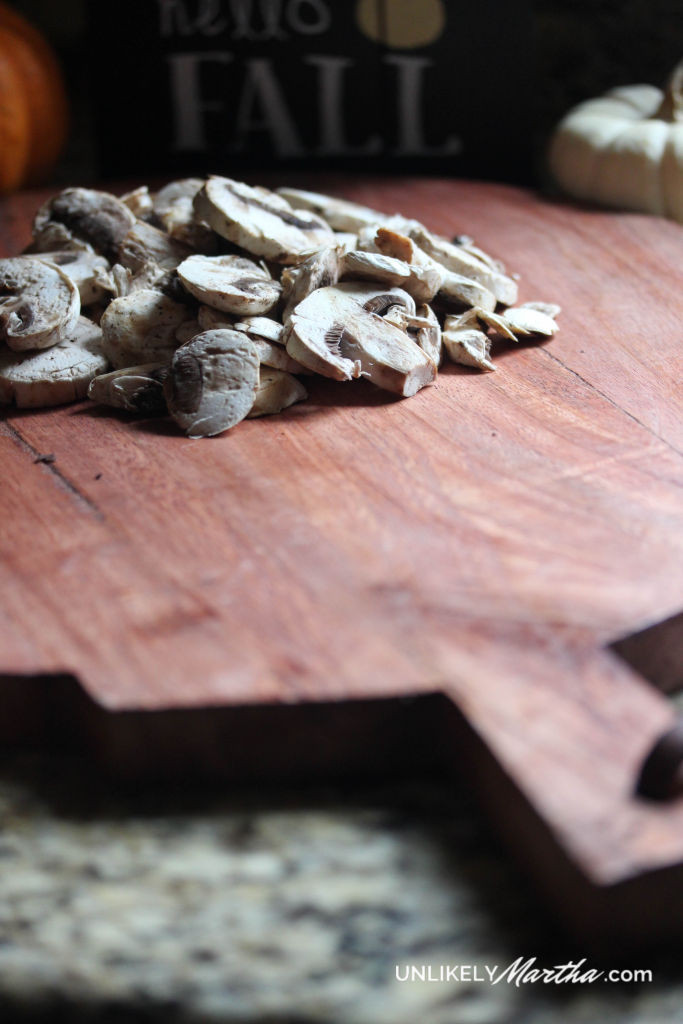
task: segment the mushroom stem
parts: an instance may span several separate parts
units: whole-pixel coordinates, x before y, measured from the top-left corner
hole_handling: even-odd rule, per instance
[[[671,122],[683,122],[683,59],[674,68],[667,83],[662,101],[653,118]]]

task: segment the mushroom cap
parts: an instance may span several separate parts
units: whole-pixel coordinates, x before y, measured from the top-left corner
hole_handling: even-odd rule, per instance
[[[14,401],[18,407],[31,408],[65,404],[85,397],[91,380],[107,369],[107,361],[102,351],[100,329],[86,318],[80,316],[62,341],[48,349],[27,353],[19,353],[0,346],[0,401],[8,403]]]
[[[8,346],[16,351],[48,348],[61,342],[75,326],[79,316],[81,304],[78,288],[66,273],[59,267],[30,256],[21,256],[0,260],[0,340],[4,340]]]
[[[302,261],[313,251],[334,240],[333,231],[326,222],[313,213],[296,211],[280,196],[263,188],[255,188],[231,179],[214,176],[210,178],[194,200],[195,215],[204,220],[220,235],[251,253],[279,263],[297,263]]]
[[[53,197],[42,206],[36,215],[33,228],[35,244],[41,248],[58,249],[75,239],[88,244],[112,263],[116,261],[119,244],[127,232],[136,222],[136,218],[127,205],[109,193],[83,188],[68,188]]]
[[[179,345],[176,335],[178,329],[184,322],[193,320],[191,313],[184,304],[178,303],[157,291],[149,289],[141,289],[113,300],[102,316],[103,348],[112,365],[117,369],[150,362],[169,360]]]
[[[248,415],[253,406],[259,379],[259,360],[254,344],[244,333],[226,329],[219,329],[202,333],[179,349],[173,357],[169,375],[164,386],[169,412],[191,438],[217,435],[237,424]]]
[[[88,306],[105,300],[112,294],[114,287],[113,279],[111,279],[109,262],[103,257],[87,249],[65,249],[51,252],[32,253],[32,258],[60,267],[78,288],[82,306]]]
[[[277,189],[277,194],[288,202],[293,209],[310,211],[319,215],[336,231],[355,233],[365,227],[382,223],[387,219],[387,215],[357,203],[315,192],[283,187]]]
[[[248,258],[236,255],[206,256],[193,254],[178,266],[178,277],[186,289],[200,301],[220,311],[242,315],[256,315],[266,313],[276,305],[280,297],[281,287],[279,283],[272,280],[268,272]]]

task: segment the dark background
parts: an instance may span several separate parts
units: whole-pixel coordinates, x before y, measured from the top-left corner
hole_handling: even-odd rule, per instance
[[[411,159],[385,153],[356,159],[315,156],[308,126],[316,99],[300,70],[305,53],[321,49],[312,37],[288,42],[285,60],[281,43],[278,72],[287,87],[309,149],[303,158],[284,161],[291,166],[334,167],[342,170],[450,174],[543,184],[543,151],[552,126],[572,104],[617,85],[643,81],[660,85],[683,54],[683,0],[480,0],[476,4],[447,0],[449,30],[432,52],[438,67],[431,79],[426,129],[431,139],[445,138],[454,127],[466,140],[466,155]],[[66,70],[72,106],[72,137],[56,175],[57,182],[189,172],[259,170],[279,163],[265,140],[255,135],[241,152],[229,151],[219,121],[209,122],[212,151],[174,154],[169,144],[170,118],[164,48],[195,48],[195,40],[172,42],[159,40],[157,0],[60,0],[16,0],[11,4],[40,26],[56,47]],[[380,77],[378,68],[387,50],[361,39],[343,26],[355,5],[346,0],[332,5],[341,38],[333,40],[343,53],[352,52],[359,65],[347,101],[358,114],[354,126],[359,141],[388,119],[384,108],[394,102],[391,81]],[[239,62],[241,43],[222,39],[201,39],[196,46],[232,50]],[[225,96],[225,113],[231,114],[231,96]],[[268,55],[267,44],[255,52]],[[189,7],[198,0],[184,0]]]

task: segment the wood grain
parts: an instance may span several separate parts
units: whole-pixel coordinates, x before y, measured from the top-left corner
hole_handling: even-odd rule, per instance
[[[679,612],[683,606],[683,422],[680,270],[683,228],[654,218],[586,212],[507,187],[439,181],[335,181],[322,183],[364,203],[414,216],[445,234],[467,232],[521,275],[521,296],[560,302],[561,331],[551,344],[501,347],[494,375],[447,367],[434,386],[403,402],[361,384],[313,383],[310,400],[278,417],[245,422],[227,435],[208,441],[187,441],[165,422],[137,421],[83,405],[29,413],[8,412],[0,430],[3,586],[0,590],[0,669],[8,675],[71,672],[100,706],[119,713],[241,704],[313,702],[442,693],[455,703],[484,749],[577,876],[603,893],[640,880],[642,890],[683,863],[683,802],[654,806],[632,796],[638,766],[654,740],[674,719],[669,702],[606,647],[610,641]],[[27,238],[27,215],[40,197],[28,194],[5,203],[0,222],[0,245],[9,253]],[[502,820],[508,818],[496,783],[486,798]],[[33,462],[45,451],[57,456],[52,465]],[[553,872],[537,864],[550,890]],[[683,911],[670,905],[667,926]]]

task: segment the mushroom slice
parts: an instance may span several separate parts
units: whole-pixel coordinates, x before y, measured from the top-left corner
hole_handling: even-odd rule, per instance
[[[537,335],[549,337],[555,334],[558,328],[552,316],[545,312],[528,307],[515,307],[505,310],[504,319],[509,329],[516,335]]]
[[[217,435],[235,425],[247,416],[252,409],[259,380],[259,360],[254,344],[244,333],[224,329],[204,332],[175,352],[164,388],[170,414],[189,436],[194,438]]]
[[[517,336],[512,330],[508,324],[505,317],[492,311],[484,310],[478,307],[474,307],[473,312],[478,320],[484,323],[496,332],[513,341],[517,341]]]
[[[204,180],[199,178],[188,178],[171,182],[159,191],[154,198],[154,215],[171,237],[189,246],[200,253],[211,254],[216,252],[217,244],[216,235],[207,224],[196,220],[193,207],[194,198],[204,185]]]
[[[424,253],[412,239],[390,228],[381,227],[377,230],[374,241],[379,251],[421,268],[434,270],[442,277],[437,291],[439,296],[447,301],[470,306],[478,306],[484,309],[495,309],[497,299],[489,289],[475,281],[452,272],[441,266],[431,257]]]
[[[362,290],[347,283],[315,291],[297,307],[291,317],[286,350],[296,359],[316,372],[339,379],[348,379],[361,373],[378,386],[407,397],[435,379],[436,367],[414,341],[403,331],[382,319],[378,313],[369,311],[377,292],[371,288]]]
[[[0,402],[9,403],[14,401],[19,408],[33,408],[65,404],[85,397],[91,380],[107,369],[107,361],[101,349],[101,333],[98,327],[86,318],[80,316],[61,341],[49,349],[30,353],[17,353],[0,346]]]
[[[429,305],[424,305],[418,308],[417,315],[427,322],[425,326],[418,327],[415,337],[419,346],[437,367],[441,364],[443,352],[442,331],[437,317]]]
[[[283,292],[286,302],[282,315],[283,323],[287,323],[294,308],[315,290],[335,284],[339,280],[343,257],[341,247],[335,245],[319,249],[295,268],[285,268],[282,275]]]
[[[261,368],[254,403],[246,418],[252,418],[279,413],[293,404],[306,399],[309,395],[302,383],[289,373],[274,369],[265,369]]]
[[[156,291],[142,289],[113,300],[108,307],[101,320],[104,351],[114,368],[124,368],[144,363],[170,360],[178,345],[176,333],[181,324],[192,319],[185,305],[178,303]]]
[[[154,214],[154,208],[153,199],[147,186],[141,186],[120,196],[120,201],[129,208],[136,218],[143,220],[147,220]]]
[[[502,261],[494,258],[480,248],[475,245],[474,240],[471,236],[464,234],[458,234],[452,240],[452,244],[457,246],[494,271],[504,274],[506,273],[506,268]]]
[[[155,261],[150,260],[143,263],[138,270],[134,273],[118,264],[114,266],[113,273],[117,282],[117,294],[129,294],[136,291],[145,290],[152,290],[162,293],[168,297],[181,302],[186,302],[188,298],[187,294],[180,284],[174,269],[166,269]],[[122,286],[124,290],[119,290]]]
[[[108,299],[114,290],[114,285],[108,261],[103,257],[87,250],[59,250],[57,251],[36,253],[32,258],[60,267],[78,288],[81,306],[88,306]]]
[[[310,372],[307,368],[292,358],[282,346],[268,341],[264,338],[249,335],[256,349],[260,364],[291,374],[309,374]]]
[[[359,238],[358,234],[349,232],[335,232],[334,239],[336,245],[340,247],[345,252],[354,251],[358,249]]]
[[[258,337],[269,341],[274,344],[284,345],[284,328],[282,324],[272,319],[265,317],[245,317],[234,324],[234,329],[243,331],[251,337]],[[202,310],[200,310],[200,323],[202,323]],[[204,329],[209,329],[208,322]],[[211,307],[202,307],[208,309]]]
[[[97,252],[104,256],[112,263],[116,261],[118,248],[125,235],[136,222],[134,214],[124,203],[109,193],[81,188],[69,188],[54,196],[40,208],[34,220],[34,245],[42,250],[59,249],[76,240],[89,244]]]
[[[511,306],[517,301],[518,291],[517,283],[513,279],[484,263],[461,246],[456,245],[441,237],[434,235],[420,224],[408,230],[408,234],[419,247],[424,252],[447,270],[461,276],[477,282],[485,287],[494,294],[498,302]]]
[[[75,284],[59,266],[28,256],[0,259],[0,340],[4,340],[10,348],[16,351],[48,348],[64,340],[74,328],[78,319],[81,306],[79,292]]]
[[[524,309],[535,310],[548,316],[554,320],[561,312],[561,307],[557,304],[540,301],[528,301],[530,302],[521,303],[518,309]]]
[[[381,281],[390,285],[399,285],[419,302],[427,302],[434,298],[442,284],[444,274],[437,266],[418,266],[407,263],[400,259],[377,252],[355,251],[344,255],[342,263],[344,277],[356,277]]]
[[[491,341],[484,332],[474,327],[463,325],[460,318],[454,317],[447,317],[442,335],[443,346],[450,359],[454,362],[463,365],[485,370],[496,370],[490,358]]]
[[[178,268],[178,277],[186,289],[202,302],[224,312],[256,315],[266,313],[276,305],[281,293],[281,285],[270,278],[269,272],[247,258],[234,255],[213,256],[193,255],[186,259]]]
[[[228,178],[210,177],[194,201],[195,216],[205,220],[220,235],[251,253],[279,263],[300,263],[314,251],[334,241],[333,232],[327,223],[314,214],[297,212],[280,196],[263,188],[254,188]]]
[[[355,250],[344,254],[342,260],[342,278],[357,278],[377,281],[393,286],[401,286],[410,278],[410,269],[408,264],[401,260],[381,253]]]
[[[365,283],[358,281],[340,282],[337,287],[345,296],[353,298],[361,304],[365,310],[383,317],[390,311],[395,312],[397,307],[401,307],[407,316],[414,317],[416,313],[415,303],[411,295],[401,288],[395,287],[380,289],[373,283]]]
[[[357,233],[361,229],[370,225],[376,225],[386,220],[386,215],[372,209],[348,200],[341,199],[314,192],[283,187],[277,190],[277,194],[288,202],[293,209],[311,211],[322,217],[334,230]]]
[[[382,316],[387,322],[391,323],[405,331],[414,330],[431,327],[431,321],[422,316],[417,314],[410,314],[403,306],[397,305],[392,305]]]
[[[163,390],[163,385],[169,373],[169,365],[164,362],[125,368],[96,376],[91,382],[86,396],[92,401],[139,414],[150,415],[158,415],[167,413],[166,401]]]
[[[142,270],[149,263],[155,264],[166,271],[173,270],[192,254],[190,248],[151,225],[139,220],[130,229],[122,239],[118,248],[118,262],[129,269],[135,274]]]

